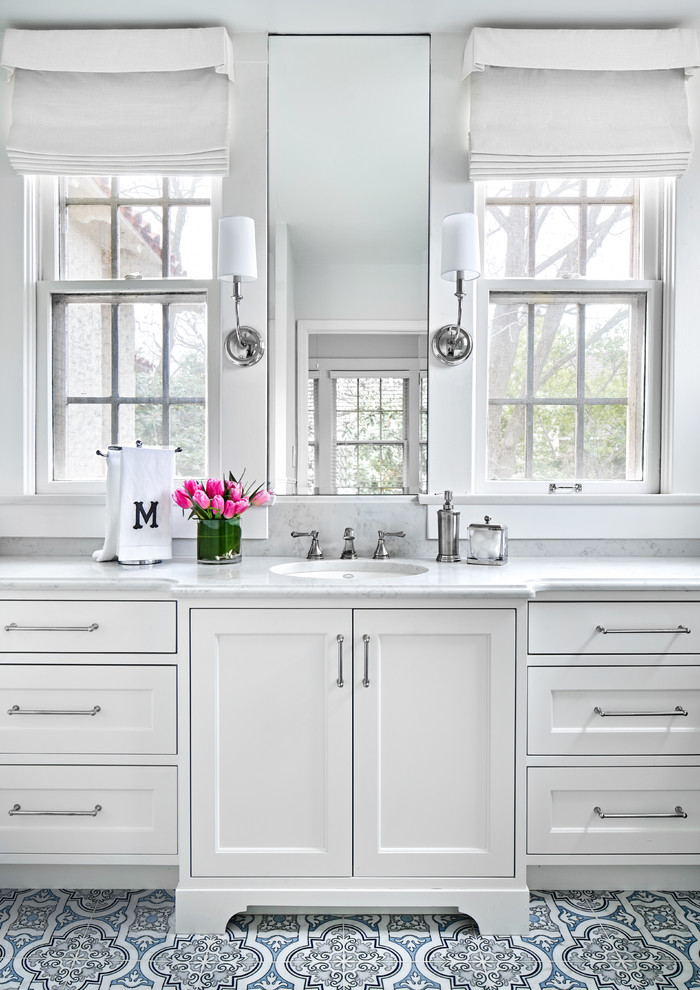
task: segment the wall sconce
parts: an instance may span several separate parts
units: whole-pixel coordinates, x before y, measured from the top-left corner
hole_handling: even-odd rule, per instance
[[[442,236],[442,259],[441,270],[442,278],[451,281],[456,281],[456,296],[458,300],[457,323],[443,326],[434,333],[432,340],[432,350],[434,355],[443,362],[450,365],[460,364],[470,356],[473,348],[472,334],[462,327],[462,304],[465,293],[465,282],[480,277],[480,261],[478,227],[476,214],[466,212],[448,215],[443,219]]]
[[[257,280],[257,273],[254,219],[243,216],[222,217],[219,222],[218,267],[218,279],[222,281],[233,281],[232,296],[235,308],[235,327],[227,335],[224,342],[225,351],[232,362],[243,367],[248,367],[260,362],[264,352],[264,342],[261,334],[251,326],[240,326],[239,305],[242,298],[241,282]]]

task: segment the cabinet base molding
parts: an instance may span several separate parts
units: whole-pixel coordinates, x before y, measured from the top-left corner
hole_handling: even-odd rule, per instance
[[[127,889],[173,889],[177,884],[179,871],[177,866],[142,864],[125,865],[23,864],[0,864],[0,887],[11,888],[27,888],[108,889],[122,888]]]
[[[527,934],[529,929],[529,892],[526,886],[507,886],[508,881],[488,881],[489,888],[459,889],[453,881],[436,882],[434,887],[420,889],[414,887],[337,889],[291,886],[283,889],[266,886],[241,888],[234,886],[228,881],[195,878],[183,882],[177,887],[175,929],[178,934],[204,932],[223,933],[230,918],[237,913],[257,912],[262,913],[306,913],[311,911],[325,913],[395,911],[423,913],[452,912],[468,915],[478,923],[481,934],[490,935]]]
[[[526,870],[528,886],[533,890],[610,889],[674,890],[700,889],[700,865],[665,864],[661,865],[587,865],[557,865],[529,865]]]

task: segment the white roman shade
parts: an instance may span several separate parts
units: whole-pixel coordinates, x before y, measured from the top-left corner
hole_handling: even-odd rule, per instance
[[[503,177],[535,179],[552,175],[678,176],[687,170],[692,150],[685,85],[686,75],[700,64],[698,33],[691,29],[651,30],[523,30],[475,28],[468,39],[464,59],[464,76],[470,77],[470,178],[474,180]]]
[[[164,174],[226,173],[228,169],[228,106],[233,67],[231,40],[223,27],[191,29],[49,30],[6,29],[1,60],[13,79],[12,121],[6,148],[12,165],[20,173],[85,174],[155,173]]]

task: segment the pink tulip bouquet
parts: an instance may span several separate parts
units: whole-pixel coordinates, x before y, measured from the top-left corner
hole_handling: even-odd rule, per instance
[[[184,482],[183,486],[172,494],[173,501],[180,507],[190,511],[189,518],[204,519],[231,519],[239,516],[251,507],[270,504],[275,495],[261,484],[252,483],[246,487],[229,472],[228,479],[208,479],[202,482],[191,479]]]

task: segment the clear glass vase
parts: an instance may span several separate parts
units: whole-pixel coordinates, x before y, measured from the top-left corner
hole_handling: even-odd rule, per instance
[[[229,519],[219,518],[197,520],[197,562],[205,564],[224,564],[239,563],[241,559],[241,526],[240,515]]]

